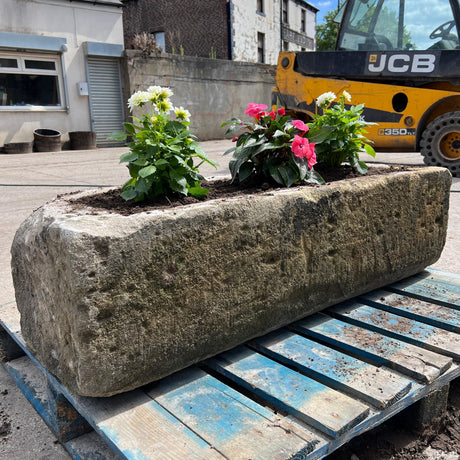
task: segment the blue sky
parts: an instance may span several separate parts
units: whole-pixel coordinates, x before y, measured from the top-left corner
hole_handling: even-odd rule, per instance
[[[321,24],[323,21],[323,16],[329,12],[331,10],[337,8],[337,0],[307,0],[308,2],[320,10],[317,14],[317,24]]]

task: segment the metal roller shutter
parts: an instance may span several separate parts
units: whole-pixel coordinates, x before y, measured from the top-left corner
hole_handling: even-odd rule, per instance
[[[96,132],[98,145],[113,145],[115,142],[108,139],[111,133],[118,130],[123,129],[123,123],[124,119],[122,94],[120,68],[118,59],[109,58],[93,57],[88,56],[88,76],[90,104],[92,124],[92,129]]]

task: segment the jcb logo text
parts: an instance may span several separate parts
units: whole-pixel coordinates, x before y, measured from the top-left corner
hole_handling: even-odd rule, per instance
[[[430,73],[435,70],[436,56],[432,54],[417,54],[411,55],[400,53],[402,54],[393,54],[389,55],[385,54],[380,55],[372,54],[369,57],[368,70],[373,73],[389,72],[390,73]]]

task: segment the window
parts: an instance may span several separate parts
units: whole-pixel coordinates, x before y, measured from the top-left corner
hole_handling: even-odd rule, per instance
[[[260,63],[264,63],[265,61],[265,34],[259,32],[258,35],[258,62]]]
[[[289,42],[287,41],[283,41],[283,51],[287,52],[288,50],[289,52]]]
[[[288,24],[288,0],[282,0],[282,21],[284,24]]]
[[[264,0],[257,0],[257,12],[260,13],[264,13]]]
[[[60,59],[57,55],[49,56],[30,54],[2,54],[0,56],[0,110],[13,108],[30,109],[37,106],[46,109],[51,109],[62,108],[62,83]]]
[[[158,47],[161,47],[163,53],[164,52],[165,52],[166,47],[165,46],[165,32],[161,31],[159,32],[155,32],[151,34],[154,36],[156,43]]]
[[[301,10],[301,23],[300,30],[302,33],[306,33],[306,10],[302,9]]]

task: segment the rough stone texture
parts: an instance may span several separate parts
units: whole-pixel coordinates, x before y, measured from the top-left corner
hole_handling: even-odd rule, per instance
[[[32,213],[18,230],[12,248],[12,270],[23,335],[32,351],[45,367],[78,395],[106,396],[137,387],[343,300],[417,273],[437,260],[445,243],[451,175],[443,168],[424,168],[411,172],[399,172],[338,182],[322,187],[293,188],[250,197],[211,201],[181,208],[143,213],[127,217],[100,211],[93,215],[73,212],[63,196]]]

